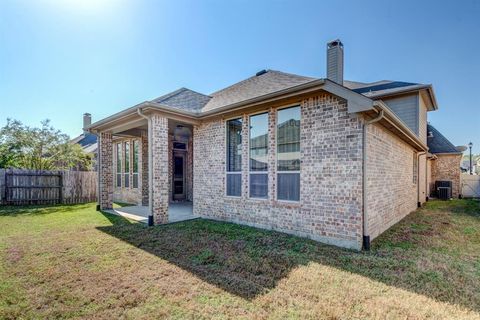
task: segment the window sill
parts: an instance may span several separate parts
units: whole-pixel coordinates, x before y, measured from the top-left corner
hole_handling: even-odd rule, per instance
[[[241,196],[237,196],[225,195],[225,198],[230,199],[242,199],[242,197]]]
[[[300,203],[299,199],[298,201],[292,200],[284,200],[276,199],[275,201],[279,203],[286,204],[299,205]]]
[[[262,202],[267,202],[270,200],[267,198],[256,198],[248,197],[247,200],[257,201]]]

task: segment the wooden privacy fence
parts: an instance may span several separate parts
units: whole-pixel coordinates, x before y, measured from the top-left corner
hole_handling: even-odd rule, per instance
[[[0,169],[0,204],[7,205],[51,204],[72,204],[96,201],[97,197],[97,172],[67,171],[51,171],[33,170],[11,169]]]

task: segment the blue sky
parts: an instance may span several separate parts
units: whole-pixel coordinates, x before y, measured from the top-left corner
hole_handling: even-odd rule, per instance
[[[30,125],[38,125],[42,119],[49,118],[54,126],[73,136],[81,132],[83,112],[91,112],[95,121],[122,109],[182,87],[186,87],[207,94],[250,76],[262,69],[267,68],[316,77],[325,77],[325,49],[327,41],[340,37],[345,47],[345,78],[364,82],[389,79],[433,84],[440,107],[439,111],[429,113],[429,121],[456,145],[474,143],[474,151],[480,154],[480,137],[478,128],[480,124],[480,1],[229,1],[77,0],[0,0],[0,125],[4,124],[9,116]]]

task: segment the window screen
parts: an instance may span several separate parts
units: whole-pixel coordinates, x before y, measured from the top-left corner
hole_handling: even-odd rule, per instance
[[[249,166],[250,174],[249,178],[250,182],[249,186],[250,192],[250,197],[255,198],[268,198],[268,113],[255,115],[250,117],[249,148],[250,153]]]
[[[125,173],[124,182],[124,186],[125,188],[129,188],[130,186],[130,182],[129,178],[130,172],[130,144],[129,142],[125,142],[124,149],[125,147],[124,153],[125,157],[124,162],[124,175]]]
[[[290,107],[291,108],[282,109],[278,111],[277,130],[277,199],[281,200],[296,201],[300,201],[300,106]]]
[[[133,181],[132,180],[133,186],[133,188],[138,188],[139,182],[139,176],[138,172],[139,166],[139,142],[138,140],[134,140],[133,143],[133,173],[132,177]]]
[[[227,174],[226,185],[226,194],[229,196],[241,196],[241,189],[242,145],[242,118],[227,121],[226,129],[227,133],[226,170]]]
[[[121,187],[122,175],[122,145],[121,143],[117,143],[116,146],[116,185],[117,187]]]

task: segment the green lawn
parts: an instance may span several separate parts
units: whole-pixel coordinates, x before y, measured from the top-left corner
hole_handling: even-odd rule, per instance
[[[470,200],[456,200],[448,202],[429,202],[427,206],[410,215],[375,241],[370,252],[354,252],[283,234],[230,224],[200,220],[150,228],[118,217],[96,212],[94,204],[69,206],[26,208],[0,207],[0,319],[89,318],[172,319],[195,318],[347,319],[384,318],[396,319],[441,318],[480,318],[480,203]]]

